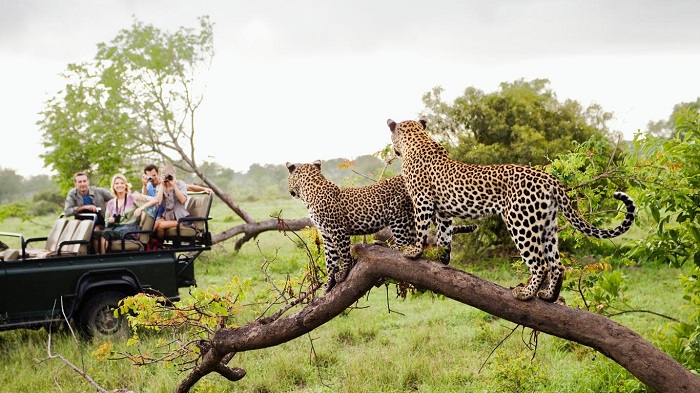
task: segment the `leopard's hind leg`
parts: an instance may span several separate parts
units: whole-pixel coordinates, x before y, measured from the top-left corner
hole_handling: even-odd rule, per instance
[[[558,250],[558,244],[556,212],[556,207],[547,214],[542,242],[545,253],[545,261],[549,269],[549,278],[546,285],[538,291],[538,297],[549,302],[555,302],[558,298],[564,278],[564,267],[561,262]]]
[[[538,221],[535,213],[530,213],[525,205],[521,210],[516,203],[511,210],[510,208],[501,215],[512,238],[516,245],[523,260],[530,272],[530,277],[525,285],[521,284],[515,287],[512,291],[514,296],[520,300],[528,300],[534,297],[548,274],[550,270],[545,262],[541,238],[544,229],[541,222]]]
[[[392,248],[398,250],[403,250],[408,246],[414,245],[417,241],[416,230],[416,226],[412,214],[406,214],[395,216],[389,226],[395,240]]]

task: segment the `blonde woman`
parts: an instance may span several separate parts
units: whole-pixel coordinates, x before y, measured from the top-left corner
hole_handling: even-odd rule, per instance
[[[105,210],[105,216],[106,228],[100,232],[101,237],[99,254],[105,254],[111,241],[120,240],[123,234],[129,232],[138,231],[141,212],[146,208],[158,202],[154,199],[136,192],[131,193],[130,189],[130,185],[123,174],[117,174],[112,177],[111,186],[111,193],[115,197],[107,202]],[[140,207],[135,206],[137,202],[145,204]],[[138,238],[138,234],[133,234],[134,239]]]

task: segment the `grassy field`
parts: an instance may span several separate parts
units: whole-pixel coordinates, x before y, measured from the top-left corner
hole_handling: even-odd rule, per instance
[[[248,374],[240,382],[231,383],[216,375],[207,376],[195,387],[194,392],[478,392],[629,392],[644,391],[638,382],[614,362],[585,347],[543,334],[538,336],[535,351],[531,329],[519,328],[508,338],[515,325],[451,300],[429,294],[403,300],[396,298],[394,288],[382,286],[374,289],[352,309],[303,337],[273,348],[237,354],[229,365],[245,368]],[[45,330],[0,332],[0,392],[87,392],[96,391],[80,376],[58,359],[46,360],[48,335]],[[248,243],[235,255],[228,245],[219,245],[198,260],[195,271],[201,288],[224,283],[234,276],[251,279],[257,291],[266,285],[259,267],[264,261],[271,261],[270,270],[282,280],[287,272],[296,275],[306,264],[306,256],[288,238],[277,232],[269,232]],[[105,389],[127,388],[137,392],[170,392],[183,377],[173,365],[156,365],[137,367],[124,360],[97,360],[92,353],[103,343],[75,341],[66,331],[52,334],[52,352],[64,356],[83,369]],[[625,298],[633,308],[649,310],[675,317],[682,312],[682,291],[677,278],[681,270],[667,267],[620,268],[627,284]],[[521,279],[507,262],[461,263],[454,261],[457,267],[505,286],[515,285]],[[244,203],[242,207],[257,219],[263,220],[282,212],[283,218],[305,217],[305,210],[297,200],[285,201]],[[647,313],[630,313],[613,318],[653,342],[668,323],[666,319]],[[1,230],[25,233],[25,237],[46,235],[50,227],[38,228],[41,220],[50,223],[54,218],[48,217],[29,224],[6,219],[1,225]],[[214,206],[214,233],[240,222],[221,206]],[[168,334],[146,334],[145,345],[154,345]],[[575,298],[576,293],[564,292],[566,300]],[[115,349],[124,348],[125,341],[115,342]]]

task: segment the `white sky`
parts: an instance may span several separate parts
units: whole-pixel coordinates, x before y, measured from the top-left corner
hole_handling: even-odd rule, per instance
[[[420,97],[437,85],[446,89],[443,98],[450,102],[470,85],[492,93],[501,82],[519,79],[547,78],[560,101],[570,97],[585,105],[596,103],[616,115],[610,126],[630,137],[652,120],[667,119],[676,103],[693,101],[700,96],[700,1],[589,0],[585,1],[531,0],[482,1],[464,0],[403,1],[399,0],[309,1],[271,0],[264,1],[104,0],[0,0],[0,167],[14,169],[23,176],[49,174],[38,155],[44,152],[37,123],[45,102],[64,86],[60,74],[68,64],[92,60],[98,43],[111,41],[120,30],[130,28],[134,19],[171,32],[182,26],[197,28],[197,16],[208,15],[214,24],[215,58],[206,79],[205,100],[198,114],[198,156],[244,173],[252,163],[279,164],[372,154],[390,143],[386,119],[415,119],[423,107]]]

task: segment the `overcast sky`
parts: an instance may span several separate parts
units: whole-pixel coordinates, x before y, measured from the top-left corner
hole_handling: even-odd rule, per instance
[[[543,0],[480,1],[455,0],[407,1],[304,1],[282,0],[259,1],[101,0],[0,0],[0,165],[24,175],[50,174],[39,157],[43,150],[40,131],[35,124],[47,100],[60,90],[65,83],[59,75],[69,63],[87,62],[94,57],[98,43],[111,41],[120,30],[130,28],[134,19],[171,32],[180,27],[197,28],[197,17],[207,15],[214,24],[215,58],[206,79],[205,100],[198,114],[198,156],[244,173],[252,163],[279,164],[372,154],[390,143],[386,119],[415,119],[423,108],[421,96],[438,85],[446,90],[443,97],[450,101],[470,85],[492,93],[501,82],[519,79],[548,78],[560,101],[571,97],[586,106],[596,102],[616,116],[609,125],[629,138],[651,120],[667,119],[676,103],[693,101],[700,96],[700,1],[565,1]]]

